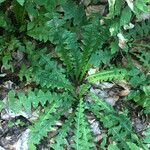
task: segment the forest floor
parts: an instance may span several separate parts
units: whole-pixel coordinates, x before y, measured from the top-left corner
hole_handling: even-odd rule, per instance
[[[134,131],[139,135],[143,136],[148,126],[150,126],[150,115],[144,113],[143,108],[139,106],[133,101],[127,101],[126,98],[130,92],[130,88],[131,88],[127,82],[123,80],[119,81],[109,82],[99,82],[91,86],[89,90],[102,98],[109,104],[114,107],[117,111],[121,113],[123,111],[128,111],[128,116],[131,121]],[[20,114],[16,114],[12,112],[7,108],[0,110],[0,150],[28,150],[27,142],[29,137],[29,126],[31,125],[31,121],[37,118],[38,110],[28,113],[24,111],[20,112]],[[7,101],[7,95],[10,90],[15,89],[21,89],[26,90],[27,86],[23,81],[20,81],[18,75],[14,73],[8,71],[0,75],[0,98],[3,102]],[[97,144],[97,149],[99,149],[101,141],[107,136],[107,132],[102,126],[92,113],[86,111],[86,115],[92,131],[95,137],[95,141]],[[49,150],[49,144],[54,142],[53,138],[57,131],[62,125],[64,118],[60,118],[56,123],[52,131],[48,135],[48,137],[44,138],[41,142],[41,144],[37,146],[37,150]],[[86,10],[87,16],[94,12],[100,12],[104,14],[106,10],[106,5],[105,0],[102,5],[89,5]],[[13,57],[14,61],[17,60],[23,59],[24,55],[20,53]],[[85,95],[85,100],[90,101],[89,95]],[[70,131],[67,141],[68,140],[69,142],[72,135]],[[73,110],[71,107],[66,114],[72,112]],[[28,85],[33,87],[34,85]],[[70,150],[67,148],[66,146],[66,150]],[[17,66],[18,64],[13,63]],[[150,145],[147,146],[150,148]],[[25,62],[21,62],[22,64]]]
[[[125,100],[125,96],[127,96],[130,91],[130,87],[128,85],[125,81],[116,81],[114,82],[105,82],[97,83],[90,88],[90,91],[102,97],[107,102],[111,105],[115,107],[116,110],[120,111],[120,112],[126,108],[128,111],[129,117],[132,122],[133,127],[136,133],[140,134],[142,136],[150,122],[150,116],[144,114],[143,109],[139,106],[137,106],[134,102],[128,101]],[[22,112],[19,114],[15,114],[11,112],[7,109],[3,109],[0,113],[0,150],[27,150],[27,143],[29,132],[30,119],[33,120],[36,116],[36,112],[32,112],[32,114],[27,114],[26,112]],[[102,127],[100,123],[96,119],[92,113],[87,112],[86,114],[88,119],[88,121],[95,136],[95,142],[99,145],[101,141],[107,134],[107,132]],[[22,87],[23,85],[15,76],[15,79],[8,76],[7,77],[2,80],[1,79],[0,88],[0,97],[5,101],[7,97],[7,93],[10,89],[15,88],[17,89]],[[63,118],[61,118],[56,124],[53,130],[53,132],[50,132],[48,137],[43,139],[40,145],[38,145],[38,149],[41,150],[49,150],[48,146],[49,142],[49,139],[51,139],[50,142],[53,143],[53,137],[56,133],[58,129],[62,126],[62,122],[64,122]],[[90,100],[87,94],[85,97],[86,97],[87,101],[91,101]],[[72,107],[68,112],[69,114],[72,110]],[[71,132],[70,135],[72,134]]]

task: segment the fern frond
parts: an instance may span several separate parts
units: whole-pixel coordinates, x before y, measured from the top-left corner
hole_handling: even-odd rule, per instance
[[[92,98],[100,108],[101,111],[105,110],[106,112],[110,112],[111,113],[112,112],[113,114],[114,110],[113,107],[112,107],[107,103],[103,100],[94,94],[92,93],[90,93],[90,94]]]
[[[111,70],[108,70],[102,71],[98,73],[92,74],[94,75],[89,76],[85,79],[89,80],[87,81],[93,83],[97,81],[107,81],[114,80],[123,79],[127,74],[126,70],[124,69],[115,69]]]
[[[150,96],[146,94],[148,92],[146,91],[142,92],[139,90],[134,90],[136,91],[132,90],[131,90],[127,98],[127,100],[133,100],[139,105],[143,107],[145,111],[145,113],[150,113]],[[144,90],[147,86],[144,86],[143,89]]]
[[[58,135],[55,137],[54,138],[55,143],[50,145],[50,147],[51,147],[56,150],[66,150],[63,148],[65,147],[63,146],[68,144],[66,139],[65,139],[67,135],[67,133],[69,130],[69,128],[72,124],[75,114],[71,114],[73,115],[70,115],[61,128],[58,132]]]
[[[77,42],[77,35],[63,27],[64,23],[64,20],[59,18],[59,16],[54,17],[49,21],[45,21],[45,24],[40,24],[40,26],[36,27],[36,26],[31,30],[28,31],[28,35],[29,35],[36,39],[41,40],[47,41],[48,40],[54,44],[56,45],[56,47],[55,49],[59,56],[62,61],[63,59],[63,61],[67,68],[68,73],[71,73],[74,69],[74,75],[78,76],[79,74],[78,70],[80,62],[80,55],[81,57],[79,46]],[[40,32],[42,31],[40,29],[44,30],[44,32]]]
[[[108,104],[104,101],[97,97],[96,95],[92,94],[91,97],[95,103],[90,104],[89,108],[100,120],[103,124],[104,127],[108,129],[108,133],[112,140],[116,142],[117,146],[125,149],[126,150],[130,149],[129,148],[127,143],[125,142],[128,141],[128,140],[133,142],[134,143],[138,143],[139,146],[143,147],[140,142],[140,141],[137,136],[134,132],[132,128],[132,126],[129,119],[128,119],[126,115],[127,115],[126,112],[122,113],[118,113]],[[134,138],[135,137],[137,138]]]
[[[143,86],[143,91],[144,91],[146,96],[150,96],[150,85],[148,86]]]
[[[91,149],[94,145],[92,141],[92,138],[89,127],[88,128],[88,123],[86,121],[84,114],[84,104],[82,99],[81,99],[77,109],[76,111],[75,124],[75,128],[74,133],[75,135],[73,137],[74,144],[72,144],[72,147],[76,149],[77,150],[91,150]]]
[[[101,28],[98,20],[94,20],[93,22],[88,24],[89,25],[83,26],[83,29],[82,40],[82,44],[81,48],[83,52],[82,51],[81,63],[80,61],[80,66],[79,70],[81,70],[81,72],[80,79],[81,81],[84,76],[90,65],[89,62],[91,55],[101,47],[105,38],[107,37],[108,39],[107,34],[104,35],[103,33],[105,30],[105,28],[102,32],[102,30],[99,29]],[[106,32],[107,32],[106,30],[105,34]],[[103,34],[104,36],[102,36]]]
[[[81,2],[78,6],[75,1],[71,0],[67,1],[69,0],[67,0],[65,4],[63,5],[62,5],[64,12],[64,19],[66,20],[70,19],[70,20],[72,19],[73,20],[73,24],[76,25],[82,26],[85,22],[86,20],[86,16],[84,7]]]
[[[39,144],[40,140],[44,137],[48,135],[47,134],[51,129],[52,131],[52,125],[56,124],[55,123],[62,114],[62,112],[58,112],[58,113],[54,115],[53,112],[54,114],[57,110],[57,109],[60,105],[60,100],[59,103],[55,101],[55,102],[50,105],[52,106],[46,107],[44,109],[44,113],[40,113],[39,119],[35,122],[34,126],[31,127],[30,136],[28,142],[28,143],[31,147],[31,145]]]
[[[139,22],[141,23],[136,23],[134,28],[129,30],[129,33],[126,34],[127,38],[128,39],[132,38],[136,39],[140,37],[147,36],[149,35],[150,31],[150,20],[146,20],[148,21]]]
[[[47,41],[53,37],[54,39],[55,35],[54,37],[55,33],[54,35],[55,31],[54,33],[55,29],[51,34],[50,30],[51,31],[49,27],[47,26],[46,25],[48,19],[44,16],[42,15],[40,15],[37,19],[36,21],[30,22],[29,21],[28,26],[27,30],[28,28],[27,34],[31,37],[37,40],[46,42]],[[57,22],[58,27],[59,26],[59,22]]]
[[[144,142],[146,143],[150,143],[150,126],[146,131],[145,133]]]
[[[127,142],[128,145],[131,150],[136,149],[134,150],[139,150],[144,149],[138,146],[134,143],[130,142]]]
[[[50,87],[56,87],[60,88],[58,87],[65,88],[70,88],[71,86],[70,82],[67,80],[64,74],[65,70],[59,67],[58,67],[56,62],[49,60],[51,59],[49,55],[41,55],[41,57],[39,61],[39,65],[41,65],[41,67],[36,70],[34,76],[33,75],[34,80],[43,86],[45,86],[49,88]],[[44,67],[44,68],[42,67],[43,65]]]
[[[72,99],[70,99],[70,96],[66,93],[64,93],[60,96],[62,97],[56,97],[52,103],[49,106],[45,107],[44,108],[44,112],[39,114],[41,115],[39,117],[34,123],[35,124],[31,126],[30,131],[29,141],[28,142],[29,146],[34,147],[35,144],[39,144],[39,143],[42,138],[47,136],[47,133],[51,131],[52,130],[52,126],[55,125],[56,121],[71,107]]]
[[[4,107],[5,105],[4,104],[1,100],[0,102],[0,112]]]
[[[68,73],[74,74],[70,76],[72,77],[74,75],[78,77],[80,72],[79,73],[80,56],[81,56],[79,46],[77,40],[78,40],[77,37],[76,33],[74,33],[70,31],[68,31],[68,29],[64,27],[65,21],[66,18],[62,18],[59,14],[54,14],[51,19],[50,21],[44,21],[45,23],[34,27],[34,28],[28,31],[28,35],[32,36],[32,37],[37,39],[46,41],[48,40],[54,44],[55,46],[56,44],[56,50],[59,55],[61,60],[63,60],[63,61],[67,68]],[[68,7],[68,5],[74,5],[76,4],[70,1],[64,5],[64,8]],[[78,9],[76,8],[75,9],[75,13],[77,13]],[[66,16],[66,13],[68,9],[64,11]],[[85,9],[79,9],[79,10],[83,11]],[[43,31],[42,33],[40,29],[44,30],[44,33]],[[77,17],[76,15],[72,17]],[[72,73],[70,72],[74,71],[74,73]],[[80,16],[80,14],[77,15]],[[69,15],[71,15],[70,13]],[[78,21],[77,19],[76,21]],[[79,20],[79,17],[78,18]]]
[[[150,59],[149,55],[150,57],[150,52],[146,51],[148,52],[144,51],[140,50],[142,51],[138,51],[142,53],[140,54],[134,54],[138,59],[139,57],[139,61],[142,62],[143,66],[148,68],[149,71],[150,69]]]
[[[55,60],[52,60],[52,56],[51,54],[47,54],[47,49],[45,48],[35,52],[36,51],[26,52],[29,53],[29,58],[28,58],[31,62],[32,67],[29,68],[28,71],[31,76],[32,81],[34,81],[38,84],[39,84],[43,87],[45,87],[50,88],[48,87],[57,88],[63,88],[72,90],[73,87],[72,86],[68,79],[66,79],[65,71],[66,70],[59,66]],[[23,73],[25,73],[24,76],[29,78],[26,74],[27,73],[21,70],[21,73]],[[23,75],[21,74],[21,76],[22,77]]]
[[[8,94],[8,105],[10,109],[11,110],[15,112],[21,112],[19,111],[24,110],[28,112],[32,112],[31,111],[32,106],[35,110],[39,105],[40,103],[43,107],[46,103],[46,102],[50,102],[49,103],[53,102],[54,99],[58,99],[60,97],[59,94],[48,92],[50,91],[44,92],[41,90],[35,91],[37,90],[33,91],[29,90],[26,94],[22,92],[16,92],[12,90]]]
[[[73,75],[78,76],[79,74],[79,69],[80,59],[81,55],[78,43],[77,42],[77,36],[76,34],[66,30],[67,29],[65,29],[62,34],[62,36],[59,32],[58,35],[60,38],[60,40],[56,48],[57,53],[61,56],[60,57],[64,62],[68,69],[68,73],[69,72],[71,73],[73,71],[74,71]]]

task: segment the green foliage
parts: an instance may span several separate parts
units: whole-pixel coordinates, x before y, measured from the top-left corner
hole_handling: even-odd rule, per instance
[[[149,88],[149,80],[150,82],[149,77],[150,79],[149,75],[145,75],[145,74],[135,67],[133,68],[132,66],[132,68],[128,73],[130,80],[129,78],[129,82],[133,88],[130,92],[127,98],[129,100],[134,100],[136,103],[144,108],[146,113],[149,113],[150,111],[149,112],[150,105]]]
[[[119,148],[115,145],[117,144],[111,144],[108,146],[108,150],[119,150]]]
[[[55,125],[56,121],[68,110],[72,102],[70,96],[66,93],[65,93],[60,96],[55,95],[53,98],[53,101],[47,106],[43,107],[44,112],[39,114],[39,116],[38,120],[35,121],[33,126],[31,126],[30,130],[31,130],[30,134],[30,138],[28,142],[30,147],[34,149],[35,149],[34,143],[35,144],[39,144],[41,139],[44,137],[46,137],[48,132],[53,130],[52,129],[53,125]],[[57,113],[54,112],[58,111],[57,112]],[[63,130],[62,131],[63,133]]]
[[[22,7],[24,4],[25,0],[17,0],[17,1]]]
[[[2,67],[7,70],[11,69],[12,73],[14,70],[13,62],[14,64],[17,60],[18,63],[20,60],[20,59],[13,60],[12,56],[13,54],[13,52],[19,52],[23,51],[24,47],[20,41],[16,38],[12,36],[13,37],[4,37],[6,36],[2,37],[1,35],[0,40],[0,45],[1,43],[0,50],[1,48],[0,53],[0,57],[2,61]]]
[[[47,87],[48,89],[49,87],[56,88],[54,87],[61,88],[68,88],[72,89],[71,83],[67,80],[65,75],[65,71],[63,68],[59,67],[58,63],[56,61],[52,60],[52,55],[50,54],[48,54],[47,48],[44,48],[40,50],[36,51],[30,51],[30,49],[31,43],[28,44],[30,45],[26,45],[29,47],[29,51],[26,52],[29,54],[29,61],[31,61],[31,67],[26,69],[24,65],[20,73],[20,77],[23,78],[25,75],[27,79],[30,78],[38,84],[39,84],[43,87]],[[26,72],[30,72],[29,75],[31,74],[31,77],[27,76],[26,76]],[[24,70],[25,68],[25,72]]]
[[[108,135],[112,138],[110,139],[116,143],[116,146],[114,145],[109,146],[110,149],[117,147],[115,146],[121,147],[128,150],[131,147],[128,145],[128,141],[135,142],[135,144],[140,146],[142,147],[145,145],[141,145],[140,139],[137,136],[132,128],[130,121],[127,116],[127,112],[125,111],[121,113],[117,112],[109,105],[103,100],[97,97],[96,95],[92,94],[91,96],[94,102],[93,104],[91,103],[89,107],[94,114],[99,118],[102,123],[103,123],[104,127],[108,129]],[[133,145],[132,143],[131,145]]]
[[[75,120],[75,128],[74,133],[75,135],[73,137],[74,144],[72,144],[72,147],[76,149],[77,150],[85,150],[83,149],[91,150],[89,149],[93,148],[94,145],[92,141],[91,142],[92,138],[89,127],[88,128],[88,124],[85,119],[84,112],[84,107],[83,100],[80,100],[79,105],[77,109]]]
[[[81,30],[83,31],[81,37],[82,39],[78,39],[77,34],[76,32],[69,31],[65,26],[64,28],[65,23],[64,18],[60,19],[59,15],[54,14],[52,17],[51,21],[46,21],[46,22],[43,29],[43,23],[38,25],[35,21],[32,25],[32,29],[29,28],[28,35],[38,40],[43,40],[45,41],[49,40],[54,44],[56,45],[55,51],[59,54],[60,58],[64,63],[67,67],[67,71],[69,72],[71,77],[74,75],[76,76],[76,80],[78,78],[81,73],[80,81],[83,78],[86,72],[91,64],[89,61],[90,57],[94,51],[99,49],[98,48],[103,44],[103,39],[107,38],[107,34],[102,37],[100,37],[100,32],[99,34],[100,29],[100,25],[98,20],[94,20],[95,22],[82,27]],[[78,41],[79,40],[82,42],[82,46]],[[40,23],[44,21],[43,19],[39,21],[41,22]],[[35,23],[37,27],[33,27]],[[105,30],[104,30],[100,30],[104,32],[102,33],[103,35]],[[72,74],[72,70],[74,70],[74,72],[72,76]],[[28,25],[31,26],[31,23]],[[94,34],[97,33],[97,35]]]
[[[108,0],[109,6],[109,12],[108,17],[112,17],[111,18],[115,16],[116,15],[120,15],[121,11],[121,9],[124,5],[128,5],[125,7],[129,7],[127,9],[137,15],[138,18],[140,16],[138,15],[142,12],[150,12],[149,7],[148,9],[147,2],[148,4],[149,0],[136,0],[135,2],[130,0],[124,0],[126,1],[120,0]],[[127,13],[129,13],[128,11]],[[129,17],[128,15],[127,17]]]
[[[121,26],[124,25],[128,24],[130,21],[132,14],[132,13],[129,7],[126,6],[123,10],[121,16],[120,20],[120,24]]]
[[[34,144],[38,144],[40,141],[44,136],[47,136],[48,131],[52,130],[52,125],[56,124],[55,123],[61,115],[62,112],[59,112],[55,115],[53,115],[53,114],[59,106],[61,102],[62,101],[57,102],[57,100],[53,103],[52,103],[50,107],[48,107],[44,108],[44,113],[41,113],[38,119],[35,123],[35,124],[31,129],[29,143],[30,147]]]
[[[27,94],[22,93],[24,92],[20,92],[10,91],[8,94],[8,105],[10,109],[11,110],[17,113],[18,112],[19,112],[24,109],[25,111],[30,112],[31,112],[31,111],[32,106],[35,110],[38,107],[39,103],[43,106],[48,102],[50,103],[54,101],[55,99],[59,99],[60,96],[55,93],[52,93],[48,91],[46,92],[41,91],[43,90],[36,91],[38,90],[33,91],[29,90],[27,93]]]
[[[45,137],[49,139],[49,148],[53,150],[63,150],[67,149],[84,150],[94,150],[98,148],[112,150],[123,149],[128,150],[141,149],[148,150],[147,145],[149,142],[149,128],[147,131],[144,138],[139,134],[134,131],[126,105],[124,110],[120,111],[111,106],[99,97],[93,94],[90,94],[89,89],[98,82],[118,80],[126,80],[130,87],[130,92],[126,99],[136,102],[136,105],[140,105],[145,113],[150,113],[150,77],[149,73],[150,69],[149,35],[150,31],[150,20],[142,18],[143,13],[149,13],[149,0],[109,0],[105,2],[98,0],[79,1],[69,0],[16,0],[10,1],[4,0],[0,0],[0,65],[1,69],[0,74],[6,74],[6,77],[0,77],[0,82],[3,86],[5,80],[10,76],[19,77],[19,82],[14,82],[11,91],[8,87],[7,101],[0,101],[0,111],[6,108],[16,114],[24,111],[30,114],[34,111],[38,112],[35,120],[31,120],[28,144],[31,150],[37,149],[37,147]],[[100,143],[96,143],[92,131],[88,122],[87,114],[93,114],[96,119],[100,121],[102,127],[106,132]],[[104,12],[96,11],[98,5],[102,6],[104,2],[105,8]],[[53,127],[56,127],[56,121],[64,121],[60,127],[55,131]],[[90,69],[100,70],[92,75],[87,75]],[[53,137],[49,137],[49,132],[54,132]],[[88,96],[91,101],[86,101]]]
[[[111,69],[113,70],[108,70],[99,72],[94,74],[87,77],[88,82],[93,83],[97,81],[108,81],[118,79],[123,79],[127,74],[126,70],[120,69]]]
[[[65,139],[67,136],[67,134],[69,130],[68,126],[69,127],[72,125],[74,116],[76,114],[73,114],[69,116],[67,120],[66,119],[62,127],[58,132],[58,133],[54,138],[55,144],[50,145],[50,147],[52,147],[54,149],[64,150],[64,145],[66,145],[64,144],[69,145],[66,139]]]
[[[145,134],[144,142],[146,143],[150,143],[150,128],[148,128]]]
[[[128,145],[131,150],[133,149],[138,150],[142,149],[141,148],[135,144],[130,142],[127,142]]]
[[[130,32],[126,34],[126,38],[130,39],[129,40],[129,47],[135,50],[132,51],[131,49],[130,54],[130,58],[129,56],[130,64],[130,70],[128,74],[130,79],[129,78],[129,82],[133,88],[127,98],[129,100],[134,100],[136,103],[144,108],[146,113],[149,113],[150,105],[150,101],[148,93],[149,81],[149,77],[150,63],[149,57],[150,53],[149,51],[150,47],[148,43],[147,42],[147,36],[149,35],[150,31],[149,24],[150,26],[150,21],[148,20],[147,20],[136,24],[134,28],[129,31]],[[137,67],[131,67],[132,66],[134,66],[134,58],[135,57],[137,62],[138,62],[141,67],[135,66]],[[141,43],[137,43],[141,40],[144,41]]]
[[[0,111],[4,108],[4,104],[1,100],[0,103]]]
[[[128,33],[126,33],[126,37],[130,40],[130,38],[133,42],[133,39],[137,39],[148,36],[150,32],[150,20],[146,20],[141,22],[136,23],[133,29],[130,29]]]

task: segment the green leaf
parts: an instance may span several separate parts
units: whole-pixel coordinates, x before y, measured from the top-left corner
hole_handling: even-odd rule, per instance
[[[53,102],[44,108],[44,112],[40,112],[39,117],[34,123],[34,125],[32,125],[30,129],[31,129],[29,136],[28,144],[32,146],[38,144],[39,144],[40,140],[44,137],[46,137],[49,132],[52,131],[53,127],[58,119],[70,108],[70,104],[69,99],[64,100],[66,101],[64,105],[64,101],[59,97],[54,97]],[[65,94],[64,96],[66,96]],[[66,103],[67,101],[67,105]]]
[[[120,24],[121,26],[125,25],[129,23],[132,15],[132,13],[129,7],[127,6],[123,9],[120,20]]]
[[[0,0],[0,4],[5,1],[6,0]]]
[[[123,79],[126,75],[127,74],[126,70],[122,69],[115,69],[111,70],[106,70],[99,72],[87,77],[86,80],[87,78],[88,82],[93,83],[97,81],[108,81],[118,79],[116,80],[121,79]]]
[[[45,3],[45,7],[48,11],[53,12],[57,4],[57,0],[47,0]]]
[[[5,14],[0,12],[0,27],[4,27],[2,28],[6,27],[7,24],[5,18]]]
[[[148,2],[150,2],[149,0],[136,0],[135,3],[136,7],[142,11],[145,12],[150,12],[150,10],[148,6],[147,5]]]
[[[75,126],[73,139],[74,143],[73,142],[72,147],[76,149],[77,150],[89,150],[94,149],[94,144],[92,138],[91,132],[88,124],[84,114],[85,107],[82,99],[81,99],[78,106],[75,115],[76,113],[75,122]]]
[[[119,32],[120,28],[120,24],[118,19],[115,20],[111,23],[110,28],[109,30],[112,36],[116,36]]]
[[[59,112],[54,115],[53,113],[57,111],[56,110],[59,106],[58,102],[55,102],[50,105],[52,106],[46,107],[44,108],[44,112],[42,114],[41,112],[39,118],[35,123],[35,125],[31,127],[30,137],[28,141],[28,144],[38,144],[43,137],[47,135],[48,131],[51,131],[52,129],[52,125],[56,124],[55,123],[61,115],[63,113],[61,112],[62,113]]]
[[[150,127],[149,127],[146,132],[145,134],[144,141],[146,143],[150,143]]]
[[[112,42],[110,46],[111,50],[111,54],[116,54],[114,53],[118,52],[119,48],[117,41],[113,42]]]
[[[24,4],[25,0],[17,0],[17,1],[22,7]]]
[[[88,84],[83,84],[80,86],[79,93],[80,98],[81,97],[87,92],[90,87],[90,85]]]
[[[150,96],[150,86],[143,86],[143,90],[147,96]]]
[[[72,124],[75,114],[72,114],[68,117],[67,118],[60,129],[59,129],[58,133],[54,138],[55,143],[54,144],[50,144],[50,147],[54,149],[55,150],[65,150],[64,147],[64,145],[68,144],[67,140],[65,139],[67,135],[68,131],[69,133],[70,128],[69,128]]]
[[[134,11],[134,5],[132,0],[126,0],[127,3],[131,10]]]
[[[84,24],[84,23],[86,19],[85,10],[84,11],[84,6],[80,4],[79,6],[75,5],[77,4],[71,0],[68,1],[68,2],[63,5],[64,12],[65,16],[64,16],[66,20],[69,19],[73,18],[74,19],[73,21],[74,25]]]
[[[47,0],[34,0],[38,5],[42,5],[46,4]]]
[[[4,104],[1,100],[0,103],[0,113],[1,111],[4,107]]]
[[[108,16],[111,17],[113,16],[115,9],[114,9],[116,1],[117,0],[108,0],[109,6],[109,12]]]
[[[140,150],[142,149],[135,144],[131,142],[127,142],[128,145],[131,150]]]
[[[108,150],[120,150],[117,146],[116,144],[111,144],[108,146]]]
[[[9,54],[5,54],[3,58],[2,57],[3,66],[6,70],[11,69],[12,69],[13,72],[13,67],[10,62],[12,59],[10,52]]]
[[[51,103],[54,99],[59,99],[59,94],[57,95],[56,93],[52,93],[48,91],[46,92],[41,91],[43,90],[37,90],[39,91],[35,90],[35,91],[28,90],[26,96],[25,93],[21,92],[10,91],[8,94],[8,101],[10,109],[15,112],[19,112],[24,109],[27,112],[31,112],[31,108],[33,105],[33,108],[37,108],[40,103],[44,108],[44,106],[46,103],[47,102]]]
[[[15,97],[15,90],[14,92],[13,90],[9,92],[8,95],[8,105],[9,109],[15,113],[18,113],[21,109],[21,102],[16,100],[18,99]]]
[[[102,149],[104,149],[105,145],[106,147],[107,141],[107,137],[108,136],[104,135],[101,142],[100,147]]]
[[[103,111],[103,109],[110,113],[111,112],[113,112],[114,111],[112,107],[107,103],[96,95],[92,93],[90,93],[91,97],[96,103],[96,105],[100,106]]]

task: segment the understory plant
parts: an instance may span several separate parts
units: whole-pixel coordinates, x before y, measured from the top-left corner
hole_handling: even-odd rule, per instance
[[[54,127],[59,119],[63,120],[62,126],[56,132],[49,145],[49,149],[60,150],[66,149],[85,150],[105,149],[112,150],[122,149],[129,150],[148,150],[147,144],[149,143],[149,128],[145,138],[135,132],[126,107],[122,112],[117,110],[100,97],[89,90],[96,82],[119,80],[124,80],[128,81],[131,87],[131,91],[126,100],[136,101],[136,105],[140,105],[146,114],[150,112],[150,78],[149,74],[150,66],[150,44],[149,46],[150,21],[146,18],[144,21],[141,17],[143,13],[150,13],[149,6],[149,0],[137,0],[133,1],[127,0],[110,0],[106,1],[106,13],[97,12],[87,14],[87,9],[88,5],[97,5],[102,4],[100,0],[79,1],[67,0],[14,0],[10,1],[6,0],[0,1],[0,11],[0,49],[1,67],[4,72],[18,76],[20,82],[24,83],[24,87],[11,89],[13,90],[8,91],[6,104],[0,101],[0,110],[7,108],[14,113],[18,114],[23,111],[32,114],[35,110],[39,116],[34,120],[31,119],[29,127],[30,131],[29,133],[28,146],[30,150],[35,150],[44,138],[49,138],[48,134],[54,131]],[[107,131],[107,135],[102,138],[101,143],[96,143],[87,116],[90,112],[101,123],[103,128]],[[92,69],[96,70],[94,74],[89,75],[88,71]],[[125,60],[126,63],[121,62]]]

